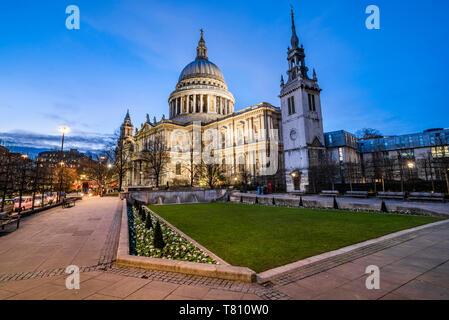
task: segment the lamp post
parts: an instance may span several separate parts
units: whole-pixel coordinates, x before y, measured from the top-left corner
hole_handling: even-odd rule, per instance
[[[22,163],[21,181],[20,185],[19,196],[19,205],[18,210],[19,214],[21,213],[22,209],[22,200],[24,185],[25,181],[26,165],[26,161],[28,157],[28,155],[22,154],[21,156],[23,160]]]
[[[102,165],[104,165],[103,161],[107,158],[103,155],[100,156],[100,160],[98,163],[98,175],[99,181],[98,181],[100,188],[100,197],[104,196],[103,195],[103,182],[104,174],[102,169]]]
[[[67,133],[69,132],[69,128],[63,126],[58,129],[62,134],[61,152],[60,157],[61,170],[60,175],[60,183],[58,197],[58,202],[60,202],[61,195],[62,191],[63,177],[64,164],[63,159],[63,149],[64,145],[65,133]]]
[[[414,192],[414,185],[412,177],[412,171],[415,167],[415,164],[411,161],[410,160],[407,164],[407,166],[409,170],[409,178],[411,181],[412,185],[412,189]]]

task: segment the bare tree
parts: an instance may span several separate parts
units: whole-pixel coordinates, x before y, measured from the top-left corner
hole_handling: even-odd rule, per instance
[[[165,143],[163,135],[160,133],[156,133],[150,138],[144,151],[144,156],[151,175],[154,179],[156,188],[160,187],[159,186],[161,177],[166,171],[170,158],[168,153],[169,149]]]
[[[122,192],[123,186],[123,181],[126,174],[127,169],[127,165],[130,158],[130,154],[127,149],[125,141],[120,134],[120,129],[117,129],[114,133],[111,141],[105,147],[104,154],[109,158],[109,162],[112,166],[110,169],[110,174],[116,176],[118,186],[118,190]]]
[[[201,175],[206,179],[208,186],[212,189],[214,189],[215,185],[220,181],[223,179],[224,170],[223,169],[223,165],[214,163],[208,163],[202,162],[201,167]]]
[[[381,132],[379,130],[371,128],[365,128],[358,130],[355,135],[358,139],[362,140],[378,138],[381,138],[382,136]]]
[[[195,183],[196,179],[198,179],[201,174],[201,165],[195,163],[194,158],[194,152],[192,149],[190,152],[189,160],[183,164],[183,169],[188,172],[190,179],[190,186],[193,187]]]
[[[334,158],[331,152],[324,151],[322,155],[318,165],[319,169],[318,169],[321,174],[323,178],[322,181],[327,181],[331,184],[332,190],[335,190],[335,180],[339,173],[339,165],[335,159]]]
[[[108,166],[109,160],[110,160],[107,154],[103,153],[104,154],[97,155],[96,154],[94,158],[95,162],[91,163],[89,168],[88,170],[89,176],[93,177],[96,182],[98,183],[100,190],[100,195],[103,195],[103,190],[106,184],[107,179],[108,180],[112,173],[109,169]]]

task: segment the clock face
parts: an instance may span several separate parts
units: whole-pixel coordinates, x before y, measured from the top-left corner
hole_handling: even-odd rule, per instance
[[[292,140],[296,140],[297,138],[297,133],[295,129],[292,129],[290,132],[290,137]]]

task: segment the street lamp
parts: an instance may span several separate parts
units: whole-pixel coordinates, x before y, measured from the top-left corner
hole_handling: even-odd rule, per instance
[[[71,130],[67,127],[63,126],[58,128],[59,132],[63,133],[62,134],[61,152],[60,161],[61,166],[60,183],[58,198],[58,202],[60,201],[60,197],[62,192],[63,176],[63,172],[64,168],[63,164],[63,150],[64,144],[65,134],[69,132]]]
[[[22,164],[21,181],[20,185],[19,198],[19,209],[18,207],[19,214],[21,213],[22,209],[22,199],[24,186],[25,182],[26,166],[26,162],[25,162],[28,157],[28,155],[24,154],[22,154],[21,157],[23,159]]]
[[[411,161],[410,160],[407,164],[407,166],[409,170],[409,179],[411,180],[412,186],[413,192],[415,188],[414,189],[414,184],[412,176],[412,172],[415,167],[415,164]]]

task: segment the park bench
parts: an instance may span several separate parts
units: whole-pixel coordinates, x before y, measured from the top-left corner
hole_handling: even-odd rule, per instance
[[[405,192],[378,192],[377,195],[378,198],[385,199],[399,199],[404,200],[406,196]]]
[[[64,199],[62,204],[62,208],[69,208],[75,206],[75,203],[77,199],[75,198],[67,198],[65,199]]]
[[[421,200],[436,201],[440,201],[444,202],[445,201],[445,197],[443,193],[434,193],[416,192],[412,192],[411,194],[410,192],[408,199],[411,200]]]
[[[350,197],[367,198],[369,194],[368,191],[347,191],[345,194],[345,196]]]
[[[339,195],[339,191],[335,190],[336,191],[332,190],[322,190],[320,194],[322,196],[335,197]]]
[[[0,213],[0,225],[2,230],[4,230],[5,226],[11,223],[16,222],[17,222],[17,224],[16,228],[18,229],[20,224],[21,214],[19,213],[12,213],[2,212],[4,213]]]

